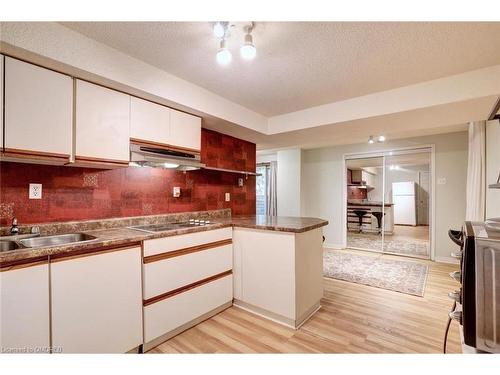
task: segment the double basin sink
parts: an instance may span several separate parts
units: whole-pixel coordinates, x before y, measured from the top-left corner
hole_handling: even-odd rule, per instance
[[[97,238],[97,237],[83,233],[70,233],[58,235],[42,236],[38,234],[29,234],[25,235],[9,236],[2,238],[0,236],[0,252],[8,251],[27,248],[34,248],[50,246],[56,246],[75,243],[79,243],[93,240]]]

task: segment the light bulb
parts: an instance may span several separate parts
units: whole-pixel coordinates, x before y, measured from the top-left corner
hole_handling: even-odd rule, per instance
[[[368,142],[369,144],[373,144],[374,142],[373,136],[370,136]]]
[[[221,65],[226,65],[230,63],[232,59],[232,57],[231,52],[227,49],[225,40],[221,40],[220,47],[218,51],[216,56],[217,62]]]
[[[215,36],[218,38],[222,38],[225,36],[226,30],[226,29],[225,25],[221,22],[216,22],[213,27],[213,31]]]
[[[380,135],[378,138],[378,142],[384,142],[386,139],[387,138],[383,135]]]
[[[163,167],[169,169],[174,169],[179,167],[179,164],[172,163],[166,162],[164,164],[163,162]]]
[[[240,53],[243,59],[250,60],[256,57],[256,49],[253,43],[253,39],[251,34],[246,34],[245,36],[245,40],[243,45],[240,49]]]

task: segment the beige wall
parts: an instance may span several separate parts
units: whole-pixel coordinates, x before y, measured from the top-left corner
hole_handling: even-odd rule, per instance
[[[330,224],[323,231],[326,238],[326,246],[338,247],[342,246],[344,225],[343,198],[344,175],[343,166],[343,154],[386,150],[407,147],[414,147],[431,144],[435,145],[435,179],[446,179],[446,184],[435,184],[435,204],[436,214],[435,233],[435,254],[437,260],[450,260],[449,255],[454,247],[447,235],[448,229],[453,228],[459,229],[464,221],[465,213],[467,150],[467,132],[458,132],[438,135],[395,140],[373,145],[365,144],[349,145],[307,150],[303,150],[302,157],[302,175],[303,179],[301,197],[303,210],[301,215],[319,217],[329,220]]]
[[[290,150],[277,151],[277,179],[276,183],[277,187],[277,214],[280,216],[301,216],[301,186],[303,183],[301,168],[302,151],[299,149],[290,149]]]
[[[487,179],[486,184],[487,188],[486,193],[486,218],[500,217],[500,189],[488,189],[488,185],[496,183],[500,172],[500,122],[496,120],[487,122],[486,135],[486,177]]]

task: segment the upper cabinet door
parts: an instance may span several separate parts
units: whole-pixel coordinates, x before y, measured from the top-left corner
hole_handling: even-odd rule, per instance
[[[5,151],[7,155],[28,158],[53,158],[56,162],[59,157],[64,162],[69,162],[69,157],[71,153],[72,135],[73,82],[71,77],[5,56],[5,73],[5,129],[3,134],[5,142]]]
[[[174,110],[171,110],[170,119],[170,136],[172,145],[186,149],[199,151],[201,148],[201,118],[178,111]]]
[[[130,96],[119,92],[83,81],[77,79],[76,86],[76,127],[75,162],[80,165],[89,165],[96,164],[104,166],[128,166],[129,156],[130,118]]]
[[[130,126],[131,130],[130,138],[135,141],[139,141],[157,143],[167,145],[171,143],[170,134],[170,108],[160,105],[141,99],[135,97],[131,97],[130,120]]]

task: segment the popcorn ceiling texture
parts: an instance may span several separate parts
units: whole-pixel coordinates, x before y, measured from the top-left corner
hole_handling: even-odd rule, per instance
[[[233,215],[248,215],[255,214],[255,176],[250,176],[244,180],[244,187],[237,187],[237,181],[242,175],[233,173],[205,170],[186,172],[160,169],[131,167],[112,170],[103,170],[62,166],[51,166],[6,162],[1,162],[0,167],[0,225],[9,225],[12,217],[16,216],[21,224],[134,216],[231,208]],[[218,133],[202,129],[202,161],[210,166],[219,168],[255,171],[255,144]],[[43,189],[41,200],[28,200],[28,183],[42,183]],[[177,198],[172,197],[173,186],[181,187],[181,196]],[[231,202],[225,202],[225,192],[231,193]]]

